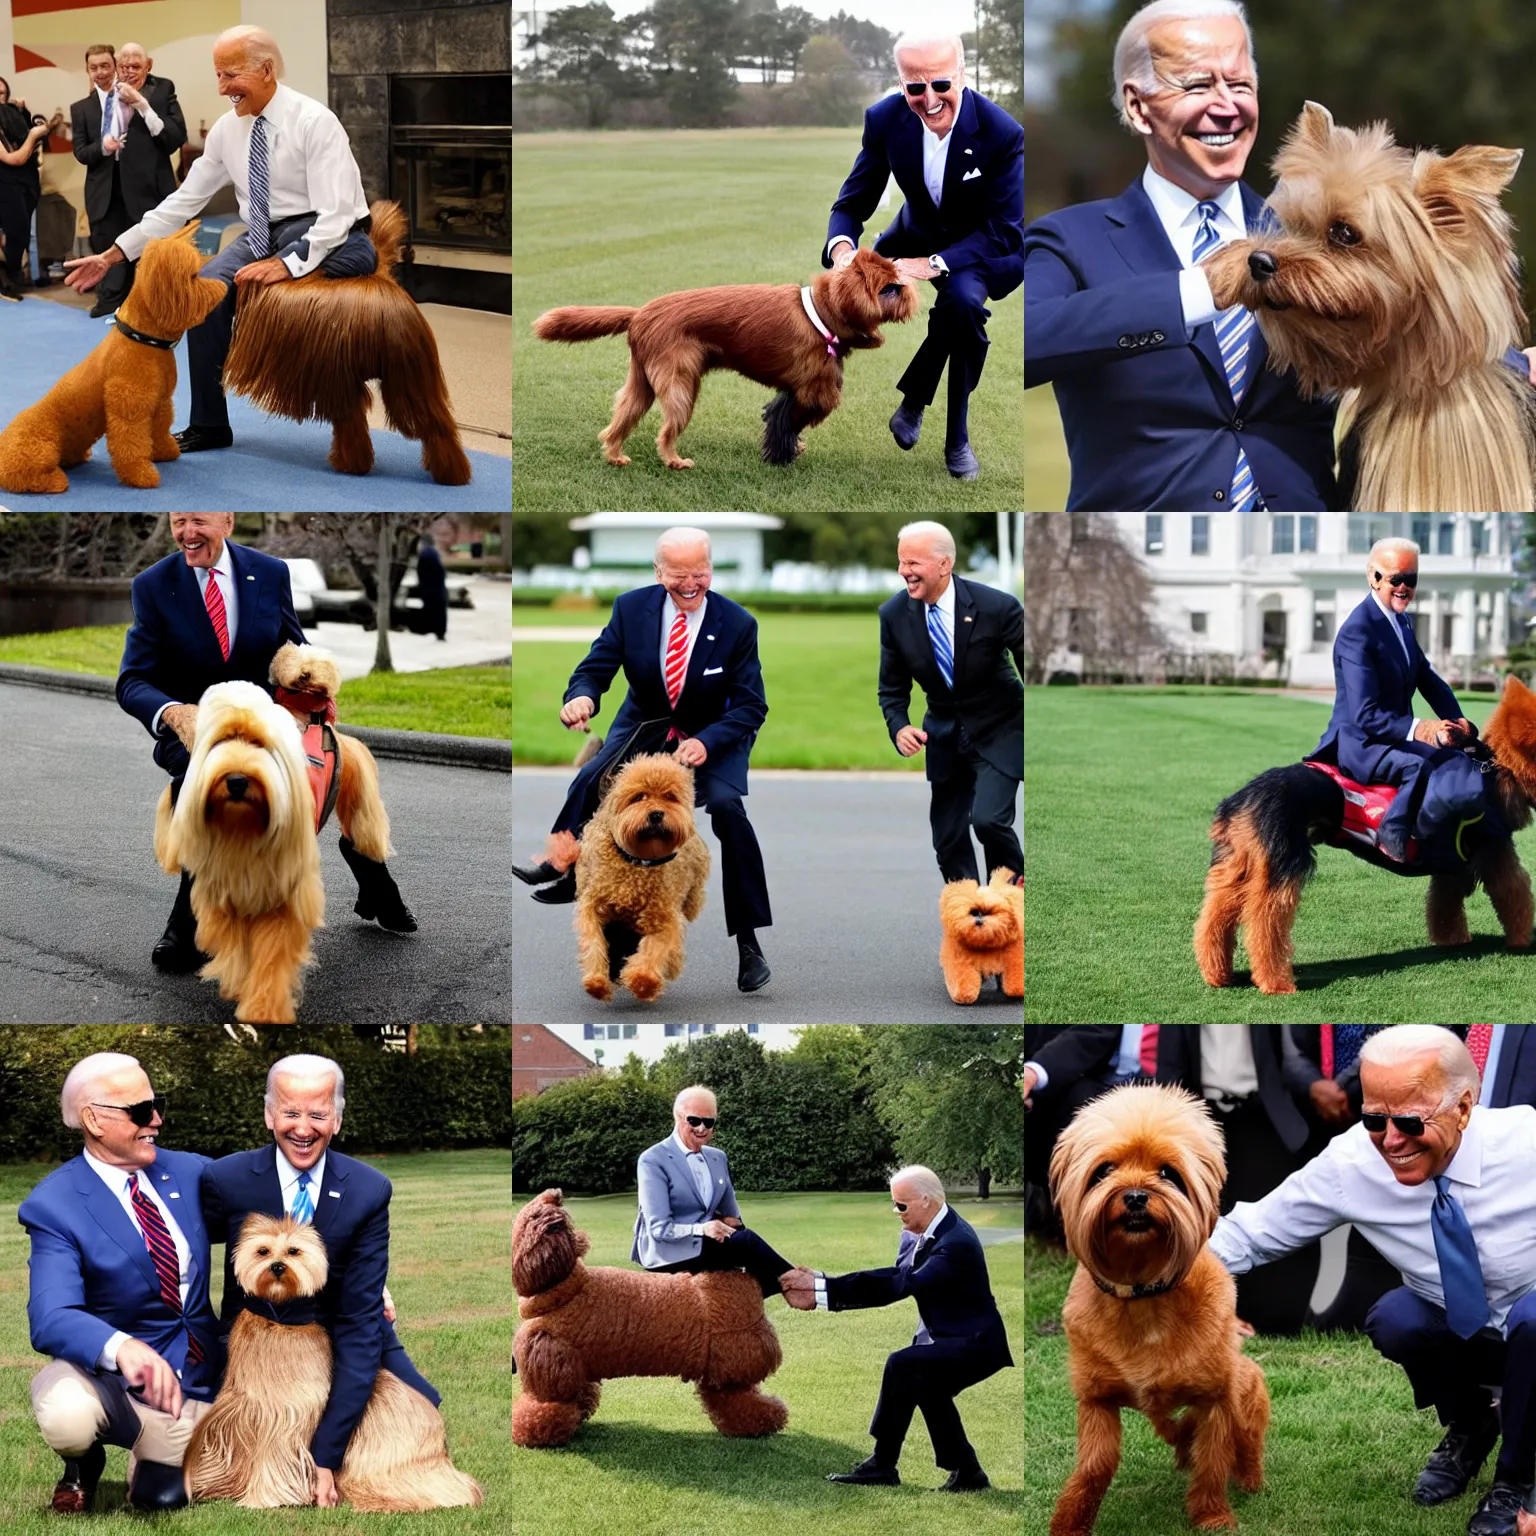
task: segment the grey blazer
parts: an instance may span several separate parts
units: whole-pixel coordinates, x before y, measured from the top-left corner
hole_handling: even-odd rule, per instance
[[[730,1175],[726,1153],[713,1146],[704,1147],[703,1154],[712,1183],[709,1204],[703,1204],[686,1158],[672,1136],[641,1153],[637,1167],[639,1203],[631,1259],[650,1269],[696,1257],[700,1253],[704,1239],[683,1229],[725,1216],[741,1217]]]

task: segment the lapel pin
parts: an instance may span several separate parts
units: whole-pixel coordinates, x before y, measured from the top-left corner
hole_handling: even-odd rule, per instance
[[[170,1199],[175,1199],[179,1198],[179,1192],[172,1191],[168,1193]]]
[[[338,1199],[341,1197],[339,1191],[335,1190],[329,1190],[327,1193],[329,1197]]]
[[[254,576],[248,574],[245,579],[248,581],[254,581]]]
[[[963,152],[967,155],[972,155],[973,152],[971,148],[967,147]]]
[[[715,640],[715,636],[712,634],[708,634],[705,638],[711,642]]]
[[[969,623],[973,621],[971,616],[968,615],[963,617],[963,622]]]

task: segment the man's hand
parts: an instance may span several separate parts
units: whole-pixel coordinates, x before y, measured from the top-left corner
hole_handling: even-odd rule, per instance
[[[846,240],[836,245],[832,252],[832,266],[834,271],[841,270],[851,264],[857,252],[857,246]],[[1533,378],[1536,378],[1536,361],[1533,361]],[[1536,353],[1536,347],[1531,350]]]
[[[386,1322],[393,1324],[396,1319],[396,1309],[389,1288],[385,1285],[382,1292],[383,1310],[383,1315]]]
[[[1350,1107],[1347,1093],[1336,1081],[1326,1078],[1320,1078],[1309,1086],[1309,1096],[1320,1118],[1329,1124],[1342,1124],[1347,1122],[1350,1116]]]
[[[1024,1107],[1027,1111],[1032,1108],[1032,1094],[1038,1080],[1036,1074],[1032,1068],[1026,1066],[1023,1073],[1022,1086]]]
[[[1253,1326],[1239,1317],[1235,1319],[1236,1327],[1236,1332],[1239,1338],[1251,1338],[1256,1336],[1257,1331]]]
[[[781,1291],[787,1304],[797,1310],[815,1310],[815,1278],[813,1272],[797,1265],[780,1278]]]
[[[931,266],[928,257],[903,257],[895,260],[894,264],[903,277],[912,281],[931,281],[937,274]]]
[[[63,263],[67,274],[65,280],[66,285],[82,293],[88,291],[101,281],[111,266],[125,259],[120,249],[114,245],[106,253],[68,260]]]
[[[924,748],[927,738],[927,733],[919,728],[909,725],[899,730],[894,740],[898,752],[904,757],[911,757]]]
[[[167,1414],[174,1419],[179,1418],[182,1405],[182,1391],[174,1370],[163,1358],[145,1343],[129,1337],[119,1344],[116,1360],[117,1366],[126,1383],[138,1389],[144,1402],[151,1408]]]
[[[190,753],[193,748],[196,732],[198,713],[198,706],[185,704],[167,705],[162,714],[162,724],[169,726]]]
[[[1477,739],[1478,732],[1476,725],[1465,717],[1457,717],[1454,721],[1444,722],[1449,745],[1459,748],[1464,747]]]
[[[705,745],[695,737],[690,737],[679,744],[675,755],[678,763],[687,767],[697,768],[706,761],[708,754]]]
[[[281,258],[274,256],[246,264],[235,272],[234,277],[235,284],[252,283],[259,285],[270,285],[290,279],[292,275],[288,268]]]
[[[1529,382],[1536,387],[1536,347],[1523,349],[1523,354],[1527,360],[1529,372]],[[1522,1516],[1522,1522],[1520,1536],[1526,1536],[1527,1528],[1526,1522],[1529,1522],[1529,1529],[1533,1536],[1536,1536],[1536,1520],[1528,1516]]]
[[[562,706],[559,717],[562,725],[571,730],[579,729],[585,732],[589,730],[588,722],[595,711],[595,701],[588,697],[578,696]]]
[[[1445,719],[1425,719],[1414,722],[1413,739],[1422,743],[1437,747],[1445,747],[1455,744],[1453,737],[1460,732],[1456,723]]]
[[[102,152],[107,155],[115,154],[121,148],[122,140],[111,135],[104,135],[101,141]]]
[[[119,80],[116,87],[118,99],[132,108],[138,109],[148,104],[140,92],[133,87]]]
[[[333,1470],[317,1466],[315,1470],[315,1496],[314,1501],[317,1507],[326,1508],[337,1507],[339,1500]]]
[[[720,1218],[729,1227],[733,1230],[740,1230],[744,1229],[744,1223],[739,1217],[731,1216]]]
[[[728,1241],[732,1235],[732,1229],[725,1220],[715,1219],[704,1224],[704,1235],[716,1241]]]

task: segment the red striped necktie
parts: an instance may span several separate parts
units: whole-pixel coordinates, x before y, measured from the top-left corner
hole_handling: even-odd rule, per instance
[[[1493,1026],[1486,1024],[1476,1024],[1469,1027],[1466,1043],[1479,1073],[1482,1074],[1486,1066],[1488,1054],[1491,1045]]]
[[[670,629],[664,665],[664,681],[670,705],[675,708],[682,689],[687,666],[687,621],[685,613],[679,612]]]
[[[225,604],[218,584],[216,571],[209,569],[205,592],[205,600],[208,614],[224,660],[229,661],[230,647]]]
[[[157,1206],[144,1192],[135,1174],[128,1181],[131,1202],[158,1278],[162,1300],[178,1317],[183,1314],[180,1286],[180,1266],[174,1242]],[[205,1355],[195,1335],[188,1328],[188,1355],[193,1362],[201,1362]]]

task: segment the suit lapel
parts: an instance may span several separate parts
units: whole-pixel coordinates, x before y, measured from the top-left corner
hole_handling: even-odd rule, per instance
[[[204,656],[204,667],[215,669],[221,668],[224,663],[196,571],[177,555],[177,564],[172,574],[174,602],[190,632],[197,637],[197,646]]]
[[[1503,1036],[1498,1066],[1495,1079],[1494,1100],[1496,1104],[1507,1105],[1518,1055],[1526,1035],[1526,1027],[1516,1028],[1506,1028]]]
[[[1411,684],[1413,673],[1405,652],[1405,645],[1395,618],[1389,617],[1369,593],[1365,600],[1369,605],[1381,635],[1381,640],[1406,683]]]
[[[327,1157],[323,1184],[315,1205],[313,1224],[322,1237],[326,1237],[340,1215],[340,1209],[344,1203],[347,1172],[336,1154],[330,1153]]]
[[[84,1160],[82,1155],[74,1184],[84,1206],[98,1225],[128,1256],[140,1273],[145,1283],[158,1292],[159,1280],[142,1234],[124,1209],[122,1204]],[[122,1176],[125,1189],[128,1175],[125,1170]]]
[[[721,633],[725,614],[722,604],[712,592],[706,595],[706,602],[699,629],[690,658],[684,685],[684,697],[688,686],[701,676],[711,659]]]
[[[188,1197],[176,1176],[170,1169],[161,1166],[158,1161],[143,1173],[152,1184],[155,1192],[171,1215],[186,1241],[189,1254],[188,1279],[190,1283],[189,1296],[195,1289],[196,1281],[202,1270],[198,1257],[200,1244],[201,1216],[195,1191]]]
[[[962,675],[969,640],[974,629],[975,609],[974,597],[968,585],[952,575],[951,579],[955,590],[954,634],[952,670],[957,692],[959,680]]]
[[[963,91],[961,105],[949,137],[949,144],[942,187],[943,205],[952,209],[954,194],[966,171],[977,168],[973,154],[967,163],[966,149],[974,147],[977,142],[976,127],[976,115],[972,93],[968,87]]]
[[[664,631],[667,594],[665,588],[658,583],[646,591],[647,602],[641,632],[649,638],[637,663],[645,676],[654,680],[654,685],[664,703],[666,700],[665,679],[660,660],[667,637]]]
[[[901,163],[892,165],[899,187],[912,189],[907,196],[907,204],[915,204],[921,224],[932,225],[939,221],[939,213],[927,189],[924,176],[922,135],[925,131],[917,117],[903,104],[903,122],[896,141],[897,155]]]

